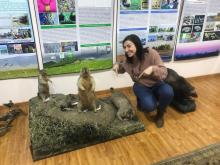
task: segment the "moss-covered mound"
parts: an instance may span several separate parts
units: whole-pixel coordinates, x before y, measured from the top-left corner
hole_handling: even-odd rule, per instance
[[[97,104],[101,105],[102,109],[95,113],[92,111],[78,113],[76,107],[68,108],[68,111],[62,111],[60,107],[67,105],[68,96],[60,94],[51,95],[50,101],[44,103],[37,97],[32,98],[29,102],[29,125],[31,148],[33,160],[37,160],[45,158],[50,156],[77,149],[102,142],[131,134],[142,131],[144,131],[144,125],[135,117],[129,121],[120,121],[116,116],[117,110],[108,98],[98,100]],[[77,95],[76,98],[77,101]]]

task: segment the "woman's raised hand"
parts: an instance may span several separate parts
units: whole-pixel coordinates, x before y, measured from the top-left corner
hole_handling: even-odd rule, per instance
[[[119,65],[120,64],[116,63],[113,65],[113,70],[118,76]]]

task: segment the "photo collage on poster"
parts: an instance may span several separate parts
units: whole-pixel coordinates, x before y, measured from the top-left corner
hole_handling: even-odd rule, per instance
[[[178,17],[179,11],[178,12],[178,7],[180,2],[177,0],[152,0],[151,3],[150,21],[149,25],[148,40],[148,46],[153,48],[157,50],[161,56],[161,58],[165,61],[170,61],[172,57],[173,53],[176,35]]]
[[[11,3],[14,1],[5,1],[1,3],[0,10],[0,23],[1,21],[0,28],[0,67],[1,69],[0,74],[0,79],[5,78],[5,79],[10,78],[21,77],[32,76],[36,73],[30,73],[32,69],[36,69],[38,66],[37,64],[36,49],[33,32],[28,3],[27,0],[21,0],[17,3]],[[22,69],[24,71],[18,71]]]
[[[92,2],[88,0],[77,1],[73,0],[35,0],[35,6],[37,6],[36,16],[38,14],[38,24],[40,31],[40,37],[43,61],[43,65],[46,69],[49,75],[66,73],[79,72],[82,65],[91,65],[93,70],[105,69],[112,67],[112,45],[111,47],[112,40],[113,8],[113,4],[112,0],[96,0]]]
[[[35,4],[38,10],[36,12],[38,16],[38,26],[40,26],[40,36],[41,44],[43,49],[42,50],[43,64],[45,68],[49,67],[58,66],[65,61],[67,63],[72,63],[73,54],[78,51],[78,43],[76,37],[76,29],[75,31],[76,22],[75,0],[35,0]]]
[[[18,13],[8,14],[4,16],[6,17],[1,17],[5,14],[1,15],[0,21],[4,23],[0,23],[0,38],[1,50],[0,54],[3,55],[23,54],[24,53],[34,53],[35,51],[35,47],[34,40],[29,14],[25,10],[24,13]],[[4,45],[1,44],[6,44]]]
[[[183,9],[179,31],[178,40],[175,53],[174,60],[182,60],[198,58],[209,57],[214,56],[218,56],[220,51],[220,23],[220,0],[186,0],[183,5]]]
[[[43,45],[43,59],[44,63],[50,62],[52,60],[57,62],[65,58],[65,56],[72,56],[72,52],[77,51],[78,51],[78,47],[75,35],[73,35],[75,32],[76,17],[75,6],[75,0],[37,0],[37,4],[38,10],[37,12],[39,16],[39,25],[41,28],[42,38],[41,38]],[[61,37],[59,36],[64,36],[69,34],[73,38],[71,39],[67,39],[66,41],[65,37]],[[48,34],[52,32],[52,35]]]
[[[129,0],[126,1],[122,0],[120,2],[120,10],[119,17],[118,41],[117,54],[118,56],[123,54],[123,49],[121,43],[126,36],[130,34],[135,34],[139,36],[141,40],[144,47],[150,47],[156,49],[160,54],[163,60],[167,61],[171,60],[173,52],[176,35],[178,16],[179,12],[178,7],[180,2],[177,0],[153,0],[149,1],[133,0],[135,1]],[[129,21],[133,19],[135,21]]]
[[[37,3],[40,21],[40,25],[54,25],[71,24],[75,24],[76,22],[75,4],[75,0],[37,0]]]
[[[205,15],[186,15],[185,17],[184,15],[182,26],[180,30],[181,30],[180,38],[179,42],[182,43],[194,42],[198,42],[200,41],[202,36],[202,32],[204,24]]]
[[[205,26],[204,36],[203,37],[203,41],[207,41],[220,40],[220,13],[217,13],[209,15],[208,14]]]

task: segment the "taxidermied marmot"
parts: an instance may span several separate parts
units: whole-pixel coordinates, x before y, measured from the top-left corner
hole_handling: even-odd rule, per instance
[[[49,87],[48,82],[49,82],[53,83],[52,82],[48,77],[46,71],[43,69],[39,71],[38,80],[38,97],[42,99],[44,103],[45,102],[49,101],[50,94],[49,91]]]
[[[81,69],[80,76],[79,76],[77,84],[78,88],[79,103],[77,104],[78,112],[81,112],[87,110],[91,110],[95,112],[97,111],[96,106],[96,98],[94,90],[95,90],[95,82],[94,78],[90,75],[90,72],[88,68],[85,67]]]
[[[122,121],[125,120],[129,120],[133,119],[134,115],[130,101],[123,93],[117,92],[113,89],[115,88],[110,88],[110,90],[112,94],[110,98],[110,99],[113,104],[117,109],[118,110],[116,115],[118,119]]]
[[[185,78],[181,76],[175,71],[173,69],[167,68],[168,74],[165,80],[164,81],[170,85],[173,89],[174,93],[174,97],[171,103],[172,106],[177,110],[184,113],[191,112],[196,110],[196,104],[194,98],[198,97],[195,87],[192,86]]]

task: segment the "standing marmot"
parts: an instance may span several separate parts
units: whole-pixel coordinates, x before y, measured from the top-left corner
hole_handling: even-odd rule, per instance
[[[95,90],[95,83],[94,79],[90,74],[90,72],[88,68],[85,67],[81,69],[80,75],[77,83],[78,89],[79,102],[77,106],[78,108],[78,112],[80,112],[84,110],[91,110],[95,112],[97,111],[96,106],[96,98],[94,90]]]
[[[43,101],[44,102],[50,101],[49,100],[50,95],[49,91],[49,87],[48,82],[49,82],[53,83],[52,82],[48,77],[46,71],[43,69],[39,71],[38,80],[38,97],[40,97]]]

